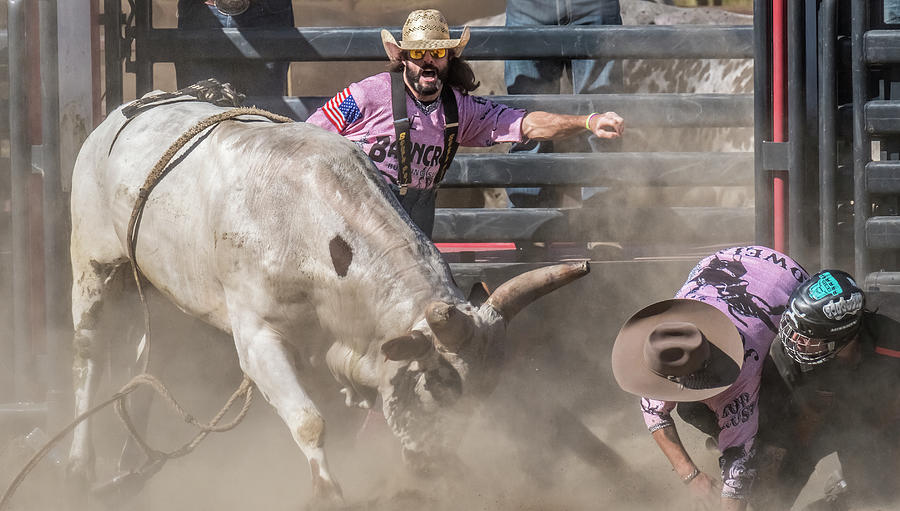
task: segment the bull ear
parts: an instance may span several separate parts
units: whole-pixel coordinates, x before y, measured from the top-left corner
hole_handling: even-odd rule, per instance
[[[539,268],[517,276],[498,287],[486,302],[502,315],[507,323],[523,308],[540,297],[561,287],[589,273],[589,262],[561,264]]]
[[[424,357],[432,348],[432,344],[430,340],[420,332],[413,331],[408,334],[389,340],[382,344],[381,351],[389,360],[396,361],[412,360]]]
[[[476,307],[480,307],[487,299],[490,295],[489,289],[486,283],[482,281],[473,284],[468,296],[468,302]]]

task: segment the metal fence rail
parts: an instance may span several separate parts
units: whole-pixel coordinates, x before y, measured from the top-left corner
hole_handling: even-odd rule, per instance
[[[708,186],[753,186],[753,154],[748,152],[722,153],[700,153],[694,152],[674,153],[660,152],[656,153],[573,153],[528,155],[518,154],[458,154],[449,168],[442,186],[456,187],[577,186],[692,186],[701,182]]]
[[[900,37],[897,30],[869,30],[863,34],[862,38],[864,45],[864,55],[866,64],[873,65],[892,64],[896,64],[900,63]]]
[[[684,248],[691,245],[710,243],[714,239],[717,243],[745,242],[753,238],[753,208],[692,207],[622,207],[612,203],[609,207],[560,209],[548,208],[514,209],[467,209],[445,208],[437,210],[433,238],[436,242],[449,241],[488,242],[541,240],[546,241],[562,241],[585,240],[643,244],[665,245],[675,248]]]
[[[598,155],[459,155],[442,186],[460,188],[522,186],[602,186],[620,191],[635,186],[747,186],[753,184],[752,154],[678,153],[614,154]],[[618,59],[742,59],[754,57],[754,29],[750,26],[676,26],[504,27],[474,27],[464,58],[472,60],[614,58]],[[135,69],[138,94],[151,90],[153,63],[197,58],[231,60],[346,61],[385,61],[379,27],[187,30],[152,28],[149,0],[135,0]],[[749,128],[754,126],[754,96],[749,94],[611,94],[607,95],[544,95],[492,96],[493,100],[518,108],[576,114],[614,110],[625,117],[630,128]],[[596,211],[470,211],[438,209],[434,239],[448,241],[584,239],[609,238],[615,230],[595,218],[616,218],[621,225],[629,223],[619,214]],[[688,209],[697,218],[667,210],[659,215],[629,209],[649,221],[638,230],[659,233],[668,241],[672,232],[690,231],[689,223],[712,223],[715,216],[731,218],[742,225],[754,225],[748,211],[705,213]],[[249,97],[246,103],[302,120],[327,101],[327,97]],[[732,238],[740,231],[744,240],[753,239],[753,227],[722,232]],[[706,226],[693,241],[714,239],[716,230]],[[628,230],[618,230],[614,235],[632,239]],[[649,224],[659,217],[660,230]],[[682,219],[674,225],[665,219]],[[399,26],[389,29],[399,34]]]
[[[529,110],[543,110],[581,115],[596,111],[615,111],[627,119],[628,127],[753,127],[753,94],[667,94],[544,95],[491,96],[492,100],[517,108]],[[252,96],[244,102],[299,120],[305,120],[330,97],[264,97]]]
[[[660,59],[683,58],[753,58],[752,26],[682,26],[657,26],[649,30],[643,26],[523,27],[471,27],[471,41],[466,48],[465,58],[469,60],[517,60],[612,58],[616,59],[635,58]],[[379,28],[348,28],[337,28],[181,30],[177,29],[149,29],[137,43],[142,50],[142,57],[154,62],[170,62],[177,58],[188,60],[194,58],[230,60],[247,59],[306,61],[380,61],[385,59]],[[399,34],[401,27],[392,27],[392,31]]]

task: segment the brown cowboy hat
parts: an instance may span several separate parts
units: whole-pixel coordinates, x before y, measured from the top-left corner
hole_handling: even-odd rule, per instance
[[[743,344],[737,328],[723,312],[709,304],[694,299],[669,299],[647,306],[630,317],[618,333],[612,352],[612,366],[615,379],[622,389],[638,396],[667,401],[698,401],[710,398],[726,390],[737,378],[743,362]]]
[[[388,30],[382,29],[381,34],[383,45],[388,56],[393,60],[399,60],[403,50],[413,50],[444,49],[453,50],[456,56],[460,56],[470,37],[469,28],[465,26],[459,39],[451,39],[449,27],[446,19],[440,11],[433,9],[412,11],[403,26],[401,42],[398,44],[393,35]]]

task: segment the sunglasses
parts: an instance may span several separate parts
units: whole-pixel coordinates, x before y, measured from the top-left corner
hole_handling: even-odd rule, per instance
[[[445,57],[447,53],[447,50],[443,48],[436,49],[424,50],[420,49],[408,50],[408,54],[412,59],[417,60],[424,58],[426,52],[430,53],[433,58],[438,59]]]

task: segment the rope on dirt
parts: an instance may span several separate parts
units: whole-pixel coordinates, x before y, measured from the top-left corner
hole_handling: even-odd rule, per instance
[[[115,394],[109,399],[75,418],[72,422],[52,438],[37,452],[33,456],[12,482],[0,500],[0,510],[4,509],[6,505],[18,487],[27,475],[36,465],[52,448],[57,443],[66,435],[72,431],[77,425],[98,411],[118,400],[123,398],[134,389],[126,393],[119,392]]]
[[[136,376],[110,398],[78,416],[68,425],[47,442],[41,449],[36,452],[15,478],[0,499],[0,511],[4,509],[23,480],[57,443],[68,434],[79,424],[107,406],[114,403],[120,417],[128,428],[130,433],[145,451],[149,458],[144,468],[159,461],[180,457],[190,453],[210,432],[224,432],[233,429],[244,419],[252,403],[253,393],[252,380],[245,374],[239,387],[210,422],[205,424],[198,421],[184,410],[171,395],[167,388],[156,378],[149,374],[144,373]],[[199,433],[190,441],[179,448],[168,453],[153,449],[137,433],[122,403],[127,396],[143,385],[148,385],[163,397],[167,403],[180,414],[185,421],[200,429]],[[237,416],[230,422],[220,426],[218,423],[241,395],[244,395],[244,403]]]

